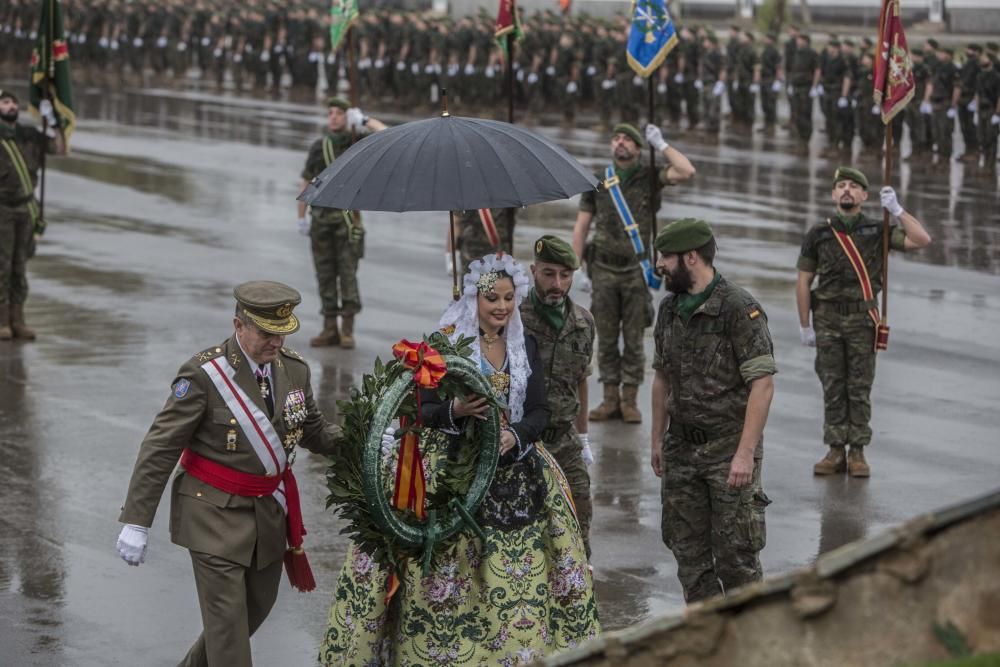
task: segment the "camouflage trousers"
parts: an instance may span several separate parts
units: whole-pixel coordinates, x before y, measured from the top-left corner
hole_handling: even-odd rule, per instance
[[[333,221],[327,220],[320,220],[313,216],[310,234],[312,251],[323,315],[329,317],[341,315],[352,315],[360,312],[362,307],[357,278],[359,260],[362,255],[363,240],[351,240],[349,226],[341,219]]]
[[[591,554],[591,548],[589,540],[589,531],[592,520],[593,510],[590,489],[590,479],[587,467],[582,458],[582,445],[574,427],[570,429],[554,443],[544,442],[544,447],[557,461],[569,485],[588,558]]]
[[[816,334],[816,350],[815,369],[822,385],[824,396],[824,443],[830,446],[844,446],[863,447],[870,443],[872,432],[869,424],[871,416],[870,392],[874,380],[876,355],[874,348],[875,327],[867,313],[844,315],[830,312],[821,307],[814,312],[813,321]]]
[[[937,147],[937,154],[944,158],[950,158],[953,150],[953,137],[955,124],[954,119],[947,117],[947,113],[950,106],[950,100],[938,102],[933,102],[932,124],[934,141]]]
[[[750,485],[739,489],[730,488],[727,483],[731,460],[739,441],[739,436],[729,436],[697,446],[669,433],[664,438],[662,454],[661,502],[662,506],[661,531],[663,541],[675,557],[686,603],[691,603],[717,595],[763,578],[759,554],[766,544],[765,508],[771,502],[762,490],[761,477],[762,458],[756,458]],[[725,456],[714,455],[713,450],[730,452]]]
[[[32,222],[26,206],[11,208],[0,205],[0,305],[25,303],[28,295],[28,284],[26,272],[27,261],[32,254],[32,247],[34,243]]]
[[[593,284],[591,310],[595,318],[598,349],[597,353],[599,377],[602,384],[612,384],[641,385],[644,379],[645,363],[643,340],[645,329],[652,324],[653,316],[652,298],[641,271],[637,268],[629,272],[612,271],[595,262],[590,265],[590,276]],[[619,338],[623,344],[619,348]]]

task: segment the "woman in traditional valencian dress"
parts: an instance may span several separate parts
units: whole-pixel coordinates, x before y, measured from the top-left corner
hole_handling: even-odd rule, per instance
[[[557,463],[536,443],[548,420],[543,372],[534,338],[525,336],[517,306],[528,293],[529,280],[522,267],[508,255],[489,255],[472,263],[464,279],[464,296],[447,309],[439,324],[453,342],[461,336],[476,338],[472,357],[506,406],[497,473],[475,518],[486,535],[485,543],[470,531],[461,532],[424,577],[419,563],[411,561],[402,576],[402,584],[389,605],[385,604],[386,574],[356,547],[351,549],[338,582],[319,659],[324,665],[351,666],[387,665],[411,667],[526,664],[536,658],[570,648],[600,633],[592,580],[568,488]],[[483,398],[442,400],[426,391],[421,410],[425,425],[457,438],[466,420],[484,416],[489,407]],[[444,460],[446,452],[424,451],[425,460]],[[433,485],[434,463],[430,462],[428,484]]]

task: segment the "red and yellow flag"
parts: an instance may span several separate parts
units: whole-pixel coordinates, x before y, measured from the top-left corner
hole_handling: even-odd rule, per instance
[[[500,0],[498,12],[495,24],[495,39],[501,47],[505,60],[508,56],[506,35],[513,33],[514,41],[519,41],[523,36],[520,21],[514,0]]]
[[[889,124],[895,115],[904,109],[914,96],[915,84],[911,61],[901,19],[900,0],[883,0],[879,23],[878,47],[875,54],[874,73],[874,100],[881,108],[881,113],[884,124]]]

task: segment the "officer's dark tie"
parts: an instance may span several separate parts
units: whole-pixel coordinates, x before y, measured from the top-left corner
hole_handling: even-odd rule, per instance
[[[269,376],[265,374],[265,368],[264,364],[259,364],[256,374],[257,383],[259,387],[262,397],[265,401],[267,408],[269,417],[273,417],[274,413],[274,403]]]

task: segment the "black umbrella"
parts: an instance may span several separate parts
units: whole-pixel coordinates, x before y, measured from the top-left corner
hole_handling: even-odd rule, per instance
[[[409,211],[441,211],[520,207],[569,197],[597,187],[597,178],[563,149],[537,134],[507,123],[482,119],[451,116],[446,113],[440,117],[407,123],[378,132],[355,144],[334,161],[304,190],[299,199],[313,206],[346,210]]]

